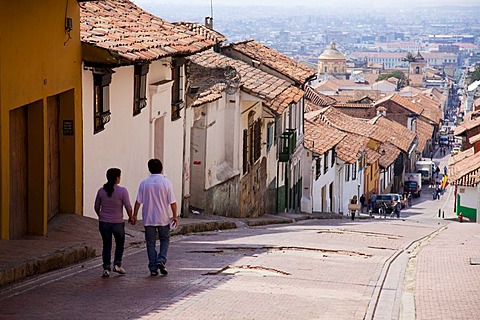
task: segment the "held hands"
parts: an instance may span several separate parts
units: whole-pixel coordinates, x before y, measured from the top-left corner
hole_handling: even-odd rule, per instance
[[[132,215],[132,216],[129,217],[128,221],[131,225],[135,225],[137,221],[137,218],[136,217]]]

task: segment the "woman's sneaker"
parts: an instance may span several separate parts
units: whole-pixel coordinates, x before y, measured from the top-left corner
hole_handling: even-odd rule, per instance
[[[166,268],[164,263],[163,262],[159,262],[158,264],[157,262],[157,266],[160,271],[161,274],[163,275],[167,275],[168,273],[167,269]]]
[[[113,269],[113,271],[120,274],[124,274],[126,273],[123,267],[115,265]]]
[[[102,273],[102,277],[103,277],[105,278],[110,276],[110,271],[106,269],[104,269]]]

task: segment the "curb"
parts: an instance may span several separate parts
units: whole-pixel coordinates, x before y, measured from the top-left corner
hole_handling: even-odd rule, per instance
[[[16,281],[24,279],[30,276],[44,273],[62,268],[72,264],[87,260],[96,256],[96,253],[92,246],[75,246],[56,251],[52,254],[47,254],[36,259],[24,262],[18,265],[7,267],[0,271],[0,287],[10,284]]]

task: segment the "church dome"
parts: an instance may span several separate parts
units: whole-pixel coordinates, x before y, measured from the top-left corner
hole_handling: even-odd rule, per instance
[[[330,60],[337,59],[346,60],[346,57],[336,49],[336,47],[335,43],[332,42],[329,47],[329,48],[324,51],[319,57],[319,59],[324,60]]]

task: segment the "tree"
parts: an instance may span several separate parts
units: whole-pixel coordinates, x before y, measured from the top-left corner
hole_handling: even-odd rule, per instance
[[[409,51],[404,59],[403,57],[403,61],[414,62],[415,62],[415,58],[413,54],[410,52]]]
[[[478,80],[480,80],[480,65],[478,66],[477,66],[475,70],[470,77],[470,83],[472,83]]]

